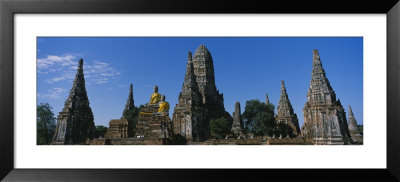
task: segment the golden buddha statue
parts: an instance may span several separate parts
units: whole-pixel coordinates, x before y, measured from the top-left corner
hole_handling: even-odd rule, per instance
[[[148,104],[148,105],[151,104],[156,104],[160,102],[161,100],[161,95],[162,94],[158,93],[158,86],[154,86],[154,92],[151,96],[150,101]]]
[[[158,114],[159,113],[168,113],[169,111],[169,103],[167,102],[165,102],[165,97],[163,94],[162,99],[162,100],[159,104]]]

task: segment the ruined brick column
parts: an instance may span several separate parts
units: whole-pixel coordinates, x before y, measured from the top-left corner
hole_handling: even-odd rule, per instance
[[[242,137],[244,136],[243,131],[243,122],[241,114],[240,104],[241,103],[237,102],[235,104],[235,110],[233,114],[233,122],[231,130],[235,136],[239,136]]]

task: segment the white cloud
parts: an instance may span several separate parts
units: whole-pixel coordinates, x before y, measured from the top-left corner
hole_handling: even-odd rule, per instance
[[[70,80],[74,79],[76,72],[77,67],[78,69],[78,60],[75,55],[70,54],[66,54],[61,56],[51,55],[46,56],[48,57],[42,58],[37,58],[37,68],[39,74],[46,74],[51,77],[44,80],[49,84],[65,80]],[[112,79],[116,79],[117,76],[121,74],[118,70],[114,68],[108,63],[100,61],[95,61],[91,62],[85,62],[84,67],[84,71],[85,77],[87,84],[95,83],[96,84],[103,84],[107,83]]]
[[[75,59],[75,56],[74,56],[70,54],[66,54],[68,55],[57,56],[53,55],[49,55],[46,57],[37,59],[37,64],[38,70],[45,69],[46,69],[54,65],[59,66],[70,66],[75,64],[73,60]]]
[[[116,76],[120,75],[120,72],[116,69],[110,66],[108,63],[99,61],[95,61],[91,64],[86,65],[88,66],[84,66],[84,68],[85,78],[91,78],[87,80],[90,82],[93,82],[99,84],[101,84],[108,83],[110,78],[116,78]]]
[[[61,94],[65,92],[66,90],[62,88],[53,88],[49,90],[48,91],[48,92],[44,94],[37,93],[37,97],[40,98],[46,98],[55,99],[60,98]]]

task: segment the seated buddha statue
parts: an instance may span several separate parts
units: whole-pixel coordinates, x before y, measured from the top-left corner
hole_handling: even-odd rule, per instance
[[[158,93],[158,86],[154,86],[153,91],[154,89],[154,93],[151,95],[150,100],[151,101],[144,106],[149,107],[156,109],[158,108],[156,107],[160,107],[159,103],[161,102],[161,95],[162,94]],[[139,114],[139,116],[146,115],[151,115],[155,114],[157,110],[150,111],[148,110],[146,111],[141,111]],[[169,106],[168,104],[168,108],[169,110]]]
[[[167,102],[165,102],[165,97],[163,94],[162,97],[161,102],[159,102],[159,108],[157,113],[160,114],[165,115],[163,116],[168,115],[169,110],[170,106],[169,108],[169,103]]]
[[[147,105],[151,105],[159,103],[161,100],[161,95],[162,94],[158,93],[158,86],[154,86],[154,89],[153,87],[154,92],[151,96],[150,101]]]

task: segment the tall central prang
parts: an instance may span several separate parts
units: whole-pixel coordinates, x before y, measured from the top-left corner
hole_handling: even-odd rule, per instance
[[[203,104],[205,104],[209,111],[214,111],[209,113],[210,120],[224,116],[225,112],[223,94],[220,94],[216,87],[215,80],[213,61],[211,54],[207,48],[203,45],[200,45],[195,52],[193,59],[194,75],[195,75],[199,90],[203,98]]]
[[[194,56],[189,52],[185,77],[181,92],[179,96],[179,103],[175,106],[173,117],[174,133],[179,134],[189,140],[201,141],[207,139],[210,134],[209,124],[210,120],[224,117],[232,123],[232,117],[225,110],[224,105],[223,94],[220,94],[216,87],[215,82],[213,60],[210,52],[204,45],[200,45],[195,52]]]

